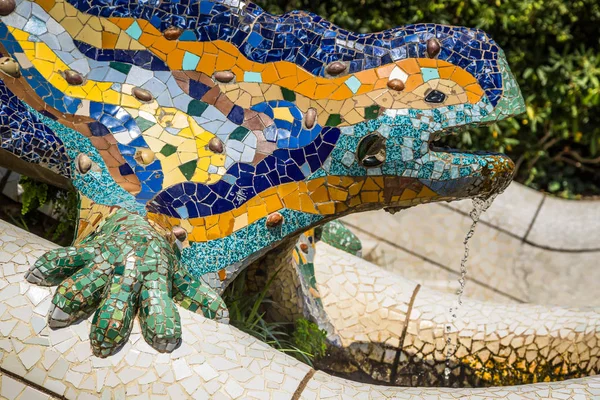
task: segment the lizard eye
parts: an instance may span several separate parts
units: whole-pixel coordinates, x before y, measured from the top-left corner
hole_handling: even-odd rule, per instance
[[[357,152],[357,157],[360,165],[368,168],[377,167],[383,164],[386,156],[385,139],[379,135],[375,134],[370,134],[361,139],[358,145]]]
[[[436,90],[431,90],[426,94],[425,101],[429,103],[433,103],[437,104],[442,103],[446,100],[446,95],[440,91]]]

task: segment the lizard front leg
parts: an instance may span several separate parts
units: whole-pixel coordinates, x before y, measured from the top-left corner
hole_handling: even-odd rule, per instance
[[[61,328],[89,315],[95,311],[90,334],[91,345],[95,355],[105,357],[117,351],[127,340],[132,329],[134,317],[138,315],[143,335],[146,341],[158,351],[169,352],[176,348],[181,340],[181,329],[180,318],[174,300],[178,301],[184,308],[203,313],[206,317],[226,320],[228,315],[225,304],[216,293],[191,277],[179,263],[179,251],[167,236],[160,233],[142,216],[119,209],[107,217],[103,223],[77,246],[50,251],[40,258],[28,272],[26,277],[29,282],[47,286],[59,284],[54,296],[49,314],[49,324],[51,328]]]

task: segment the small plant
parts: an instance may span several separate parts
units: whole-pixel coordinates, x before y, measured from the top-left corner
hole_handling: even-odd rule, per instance
[[[77,216],[77,207],[78,203],[77,194],[71,190],[65,190],[39,182],[25,176],[21,176],[19,183],[23,190],[21,197],[21,214],[25,216],[33,211],[46,204],[51,204],[54,217],[58,223],[46,233],[46,237],[54,241],[67,232],[73,230]],[[22,218],[23,224],[28,231],[27,226]]]
[[[326,341],[326,337],[327,335],[325,330],[319,329],[318,325],[305,319],[301,318],[295,322],[295,328],[292,336],[294,345],[306,354],[312,354],[314,359],[324,356],[327,348]]]
[[[36,181],[25,176],[21,176],[19,183],[23,190],[21,197],[22,208],[21,209],[21,214],[25,215],[45,204],[48,200],[48,192],[49,188],[47,184]]]
[[[323,355],[325,351],[325,331],[320,331],[316,325],[304,319],[297,320],[295,325],[291,323],[273,322],[265,319],[266,311],[274,302],[267,296],[269,288],[279,271],[276,272],[258,293],[250,293],[246,288],[246,271],[243,271],[225,291],[222,296],[228,306],[231,325],[253,336],[280,351],[290,355],[302,362],[312,366],[312,362],[315,358]]]

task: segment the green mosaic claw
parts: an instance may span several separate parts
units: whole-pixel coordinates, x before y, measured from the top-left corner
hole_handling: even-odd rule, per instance
[[[140,321],[143,335],[147,342],[160,351],[171,351],[178,346],[181,340],[181,328],[180,317],[171,296],[171,286],[169,280],[173,278],[170,266],[179,264],[167,264],[162,260],[158,260],[159,262],[155,269],[156,272],[146,275],[142,285],[140,304]]]
[[[133,326],[133,320],[135,315],[139,289],[134,286],[134,271],[119,266],[115,268],[112,278],[112,282],[106,296],[100,305],[93,318],[90,339],[93,351],[96,356],[102,357],[106,357],[117,351],[120,347],[126,343]]]
[[[201,311],[205,317],[218,320],[222,322],[228,322],[228,311],[225,303],[218,294],[208,287],[196,280],[183,269],[179,269],[174,273],[173,286],[174,298],[181,306],[193,312],[197,312]]]
[[[339,221],[335,220],[323,225],[321,233],[321,240],[326,243],[332,246],[347,252],[352,255],[361,256],[362,250],[362,244],[359,238],[347,227]]]
[[[26,275],[29,282],[44,285],[59,285],[52,300],[49,316],[49,326],[54,329],[67,326],[82,318],[86,318],[95,311],[90,334],[90,340],[94,354],[103,358],[114,353],[126,343],[132,329],[134,318],[138,313],[143,336],[146,341],[158,351],[171,352],[181,343],[181,323],[174,299],[191,311],[203,313],[206,317],[227,320],[228,313],[225,304],[217,294],[189,276],[179,263],[179,251],[171,242],[166,234],[161,234],[141,216],[120,209],[110,215],[78,246],[50,251],[40,258]]]
[[[58,284],[71,275],[94,257],[94,249],[90,247],[85,246],[81,247],[69,247],[52,250],[43,255],[26,274],[25,278],[31,283],[46,286],[53,286]]]
[[[49,311],[49,326],[54,329],[66,326],[82,318],[85,318],[91,314],[101,301],[105,288],[111,277],[113,266],[106,262],[103,262],[97,265],[93,265],[84,267],[62,282],[57,289],[53,298],[51,307]]]

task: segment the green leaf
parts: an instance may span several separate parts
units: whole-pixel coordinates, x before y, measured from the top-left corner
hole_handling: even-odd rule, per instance
[[[559,182],[553,181],[551,182],[550,182],[548,186],[548,190],[552,193],[556,192],[561,189],[561,185]]]

